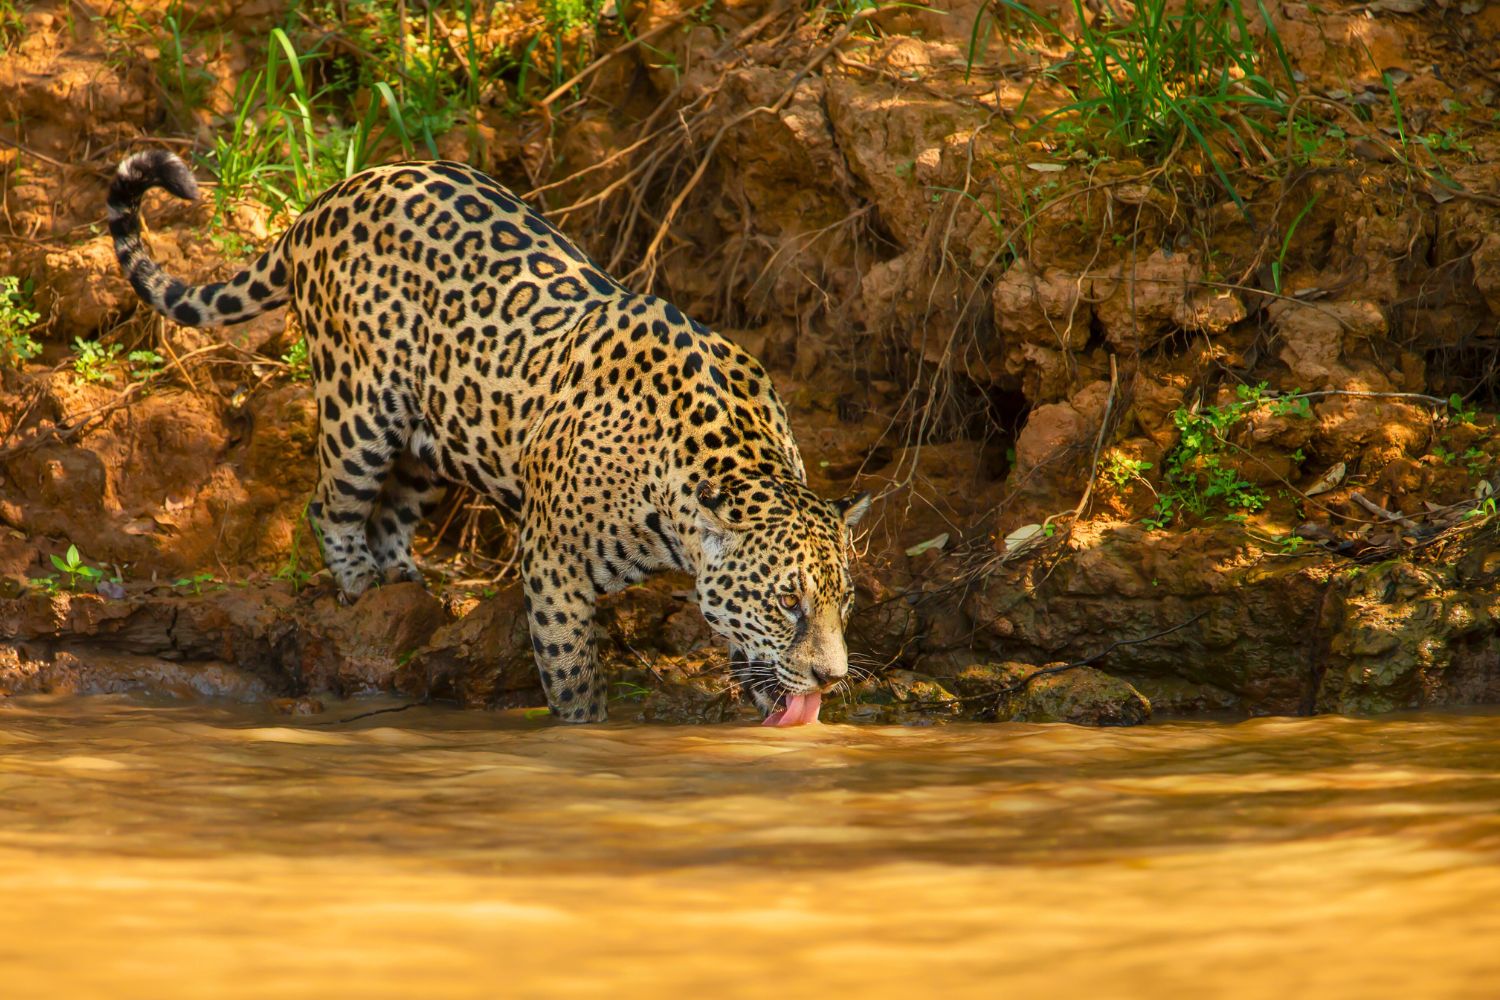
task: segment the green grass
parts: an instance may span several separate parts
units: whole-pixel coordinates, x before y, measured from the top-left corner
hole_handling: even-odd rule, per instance
[[[165,32],[160,45],[161,55],[156,64],[157,75],[165,90],[175,95],[184,110],[191,109],[203,103],[214,83],[214,77],[200,66],[191,65],[188,55],[189,44],[183,36],[191,32],[198,13],[185,14],[183,4],[174,4],[163,19],[162,26]]]
[[[534,20],[506,44],[493,44],[492,25],[507,24],[514,5],[455,0],[399,5],[377,0],[306,0],[291,7],[283,24],[256,41],[264,47],[261,61],[235,80],[230,111],[214,120],[212,148],[197,154],[199,163],[216,177],[213,194],[218,223],[239,200],[260,201],[277,214],[294,214],[329,185],[372,164],[402,157],[438,157],[438,137],[463,124],[469,131],[470,149],[479,149],[480,123],[487,112],[522,114],[598,55],[601,0],[537,0]],[[172,115],[184,127],[203,115],[217,81],[201,63],[226,44],[219,29],[200,30],[194,7],[179,0],[161,12],[113,11],[94,20],[117,51],[158,53],[151,63]],[[0,0],[0,32],[6,29],[5,12],[16,8]],[[629,39],[628,18],[611,21]],[[705,0],[699,8],[711,10],[718,0]]]
[[[1303,206],[1293,219],[1284,236],[1277,257],[1271,264],[1271,271],[1274,294],[1280,295],[1283,291],[1282,278],[1285,259],[1290,248],[1292,239],[1299,225],[1317,203],[1319,195],[1314,194]]]
[[[1072,100],[1039,118],[1037,128],[1068,131],[1075,142],[1084,136],[1106,150],[1122,150],[1156,162],[1185,147],[1196,147],[1227,194],[1242,208],[1244,203],[1231,178],[1226,154],[1233,151],[1247,161],[1255,157],[1259,135],[1271,140],[1292,111],[1296,88],[1281,42],[1261,0],[1246,6],[1235,0],[1189,0],[1179,5],[1160,0],[1142,0],[1131,10],[1110,0],[1101,0],[1097,16],[1077,0],[1071,4],[1079,26],[1073,33],[1018,0],[993,0],[973,22],[967,64],[971,73],[992,31],[1039,36],[1044,44],[1064,49],[1066,58],[1045,68],[1042,76],[1063,86]],[[1275,55],[1275,74],[1262,63],[1245,9],[1249,5],[1264,26],[1265,43]]]
[[[304,564],[304,558],[302,547],[304,528],[312,535],[317,546],[321,551],[321,538],[317,528],[309,516],[310,500],[304,506],[294,526],[290,545],[286,561],[274,574],[275,578],[288,582],[294,593],[299,593],[306,586],[316,570]]]
[[[430,5],[410,5],[404,22],[393,5],[366,0],[308,5],[307,16],[330,29],[301,46],[290,25],[270,31],[264,64],[240,81],[230,114],[203,163],[217,175],[216,206],[220,216],[237,200],[252,196],[278,211],[298,211],[326,187],[379,159],[439,155],[436,139],[464,119],[473,135],[484,104],[496,102],[514,112],[558,85],[593,53],[593,33],[603,0],[543,0],[543,20],[518,57],[507,47],[483,43],[493,8],[468,0],[441,0]]]
[[[26,5],[15,0],[0,0],[0,50],[9,50],[14,43],[20,40],[24,32],[24,26],[21,11]]]
[[[389,82],[374,82],[365,112],[341,119],[334,94],[326,88],[315,89],[307,65],[321,58],[318,49],[302,54],[283,28],[272,29],[265,64],[257,73],[242,80],[235,97],[233,114],[205,164],[217,174],[216,208],[220,216],[235,200],[252,195],[276,210],[299,210],[329,185],[366,167],[382,139],[392,138],[404,155],[413,155],[414,148],[400,102]],[[428,151],[436,157],[436,149],[428,133]]]

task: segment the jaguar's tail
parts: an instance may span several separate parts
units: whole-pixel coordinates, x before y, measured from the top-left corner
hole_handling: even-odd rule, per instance
[[[284,237],[228,282],[192,286],[163,272],[149,254],[141,239],[140,206],[144,195],[154,187],[163,187],[179,198],[195,200],[199,190],[190,170],[179,157],[162,149],[133,154],[121,163],[111,185],[108,198],[109,227],[119,264],[140,298],[161,314],[181,324],[196,327],[238,323],[285,304],[289,299],[287,267],[283,255]]]

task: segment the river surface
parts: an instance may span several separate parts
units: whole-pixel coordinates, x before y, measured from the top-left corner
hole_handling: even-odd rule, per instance
[[[339,723],[367,702],[293,720],[255,709],[97,698],[0,701],[0,996],[29,997],[835,997],[1427,997],[1500,995],[1500,715],[1163,724],[1127,731],[1027,725],[954,725],[938,728],[556,727],[521,716],[420,709]]]

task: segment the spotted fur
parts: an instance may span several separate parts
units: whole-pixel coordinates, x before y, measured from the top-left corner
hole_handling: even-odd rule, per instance
[[[704,617],[730,643],[736,678],[766,712],[791,695],[827,689],[848,670],[843,631],[852,599],[849,529],[869,505],[866,494],[829,502],[812,493],[782,405],[766,372],[748,353],[660,299],[624,289],[550,224],[499,183],[469,166],[451,162],[400,163],[359,172],[320,195],[267,251],[227,282],[192,287],[162,272],[141,242],[139,214],[143,194],[158,185],[185,199],[197,194],[191,173],[176,156],[155,150],[124,160],[109,192],[109,218],[119,263],[140,297],[160,313],[191,327],[235,323],[288,304],[306,330],[319,417],[319,480],[310,510],[321,532],[325,561],[350,601],[381,580],[422,579],[411,555],[412,533],[449,483],[465,484],[494,499],[519,520],[521,570],[536,659],[553,714],[572,723],[605,719],[606,692],[597,670],[592,624],[596,599],[664,569],[692,572]]]

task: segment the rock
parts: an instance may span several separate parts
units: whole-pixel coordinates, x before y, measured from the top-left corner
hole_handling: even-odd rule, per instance
[[[737,721],[758,722],[761,714],[747,701],[739,701],[732,696],[722,676],[704,673],[692,674],[681,671],[669,671],[650,688],[633,686],[625,696],[610,703],[611,718],[634,718],[636,722],[674,724],[707,724]]]
[[[1094,279],[1092,292],[1096,315],[1109,345],[1118,352],[1129,354],[1151,347],[1172,325],[1189,326],[1197,309],[1190,304],[1190,296],[1196,292],[1195,282],[1202,276],[1202,268],[1186,254],[1157,250],[1147,257],[1128,260],[1115,268],[1112,277]]]
[[[1473,253],[1472,262],[1475,286],[1483,296],[1491,313],[1496,316],[1500,316],[1500,233],[1489,233]]]
[[[401,665],[413,658],[447,621],[442,603],[418,583],[400,583],[371,588],[353,606],[341,606],[333,595],[320,598],[312,611],[321,625],[317,634],[305,634],[300,644],[300,661],[297,671],[302,689],[317,691],[330,690],[344,696],[389,690]]]
[[[75,695],[138,692],[177,698],[215,697],[247,702],[262,701],[276,689],[267,679],[219,661],[173,661],[156,657],[81,645],[56,651],[49,655],[32,658],[16,647],[0,647],[0,695],[42,693]]]
[[[1033,409],[1015,444],[1015,465],[1017,474],[1024,475],[1060,458],[1070,450],[1091,444],[1097,433],[1109,393],[1108,382],[1095,382],[1086,387],[1065,403],[1044,404]]]
[[[325,707],[321,699],[305,696],[297,698],[278,698],[270,700],[270,707],[279,714],[294,716],[303,716],[319,714],[325,711]]]
[[[992,304],[997,330],[1004,336],[1016,341],[1064,351],[1079,351],[1087,344],[1093,310],[1085,296],[1089,283],[1084,277],[1056,268],[1047,268],[1038,273],[1023,261],[1019,261],[997,279],[992,292]]]
[[[36,280],[35,303],[51,321],[46,327],[48,339],[70,343],[74,337],[93,338],[99,330],[108,328],[137,307],[138,300],[121,273],[115,258],[111,237],[102,236],[68,248],[44,251],[30,271]]]
[[[1018,691],[1002,695],[994,693],[1012,689],[1041,670],[1059,667],[1063,664],[1050,664],[1044,669],[1022,662],[974,664],[961,672],[955,681],[965,697],[982,701],[993,693],[995,700],[989,703],[990,717],[1000,721],[1031,722],[1059,722],[1089,726],[1131,726],[1146,722],[1151,716],[1151,703],[1129,683],[1089,666],[1071,667],[1058,673],[1041,676]]]
[[[1266,557],[1237,524],[1214,524],[1186,531],[1153,532],[1136,525],[1101,525],[1076,527],[1069,547],[1045,567],[1009,566],[970,590],[964,606],[974,625],[974,646],[989,649],[1002,658],[1048,662],[1089,657],[1114,640],[1137,638],[1185,625],[1151,641],[1119,648],[1110,654],[1109,670],[1120,677],[1174,677],[1233,693],[1239,709],[1253,713],[1297,713],[1310,698],[1315,665],[1323,657],[1329,628],[1320,611],[1329,583],[1329,567],[1319,555]]]
[[[1145,697],[1150,704],[1152,716],[1160,720],[1163,716],[1188,716],[1209,713],[1225,713],[1235,710],[1236,700],[1233,694],[1208,684],[1198,684],[1177,678],[1161,678],[1139,677],[1132,680],[1131,685]]]
[[[962,703],[937,679],[911,670],[896,669],[887,671],[875,679],[855,686],[842,696],[825,696],[821,717],[824,722],[898,725],[926,725],[956,717],[962,709]]]
[[[1424,567],[1389,561],[1353,573],[1346,590],[1331,601],[1330,613],[1337,625],[1313,706],[1317,711],[1368,714],[1471,700],[1491,694],[1500,639],[1500,598],[1491,593],[1455,593],[1448,567]],[[1455,669],[1466,660],[1478,670]]]
[[[1387,331],[1386,319],[1379,307],[1368,301],[1309,303],[1281,300],[1270,305],[1268,311],[1278,335],[1279,355],[1290,371],[1290,384],[1305,390],[1348,387],[1354,380],[1357,366],[1361,378],[1359,388],[1383,392],[1391,388],[1389,381],[1378,371],[1365,364],[1356,364],[1346,357],[1346,348],[1383,338]]]
[[[714,634],[696,605],[686,605],[674,611],[661,623],[659,635],[660,648],[669,653],[680,655],[698,651],[715,643]]]
[[[454,699],[467,708],[546,704],[534,659],[524,601],[520,586],[511,586],[484,601],[459,620],[437,629],[395,672],[394,685],[398,691],[416,697]]]
[[[7,521],[26,534],[69,540],[91,565],[134,567],[139,575],[155,572],[170,579],[228,566],[272,569],[284,563],[317,471],[312,440],[316,413],[307,385],[277,387],[254,395],[243,414],[225,413],[215,397],[166,386],[136,398],[127,408],[107,410],[121,390],[115,385],[82,383],[65,371],[28,373],[24,388],[40,393],[31,412],[53,426],[74,425],[103,410],[105,415],[76,438],[58,442],[40,420],[32,420],[20,439],[35,441],[0,464],[0,490]]]
[[[896,90],[881,82],[867,82],[854,76],[828,75],[826,105],[838,149],[877,207],[881,219],[904,248],[919,245],[934,218],[930,185],[957,182],[953,175],[961,172],[967,159],[969,137],[985,125],[985,110],[961,105],[914,90]]]

